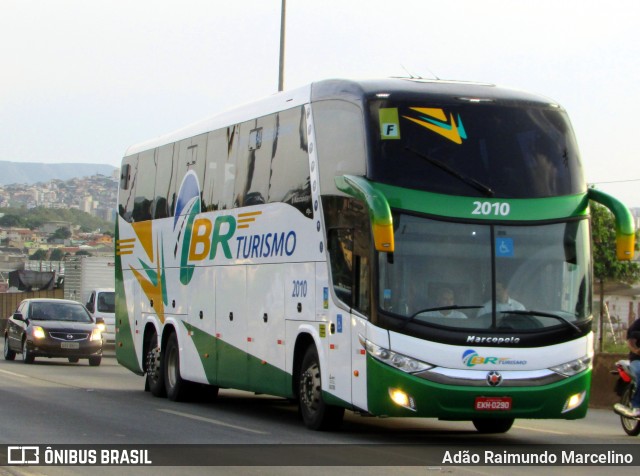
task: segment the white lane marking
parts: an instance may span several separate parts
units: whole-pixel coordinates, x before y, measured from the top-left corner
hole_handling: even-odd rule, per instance
[[[196,415],[180,412],[168,409],[159,408],[158,411],[175,415],[191,419],[205,422],[217,425],[231,428],[253,433],[260,434],[269,434],[266,432],[260,431],[248,428],[230,424],[226,423],[216,420]]]
[[[540,429],[528,427],[516,425],[514,425],[514,428],[522,429],[525,430],[534,431],[559,435],[570,435],[570,433],[560,432],[557,431]]]
[[[26,375],[21,374],[12,372],[10,371],[0,369],[0,373],[4,373],[5,374],[23,378],[28,378],[28,376]]]

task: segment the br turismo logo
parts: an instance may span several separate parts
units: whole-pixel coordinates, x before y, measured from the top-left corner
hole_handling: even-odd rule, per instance
[[[462,355],[462,362],[467,367],[473,367],[477,365],[511,365],[522,366],[527,364],[527,360],[519,360],[508,357],[503,357],[489,356],[485,357],[481,356],[473,349],[467,349]]]

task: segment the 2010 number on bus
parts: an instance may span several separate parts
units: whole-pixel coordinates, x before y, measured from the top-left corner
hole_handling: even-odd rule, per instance
[[[506,202],[486,202],[474,201],[473,203],[475,207],[472,213],[474,215],[484,215],[505,216],[509,215],[510,211],[510,204]]]
[[[293,286],[292,297],[296,298],[301,297],[306,297],[307,295],[307,281],[305,280],[294,280],[293,282]]]

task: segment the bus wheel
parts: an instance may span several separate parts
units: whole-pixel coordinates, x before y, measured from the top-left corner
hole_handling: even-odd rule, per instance
[[[307,428],[314,430],[330,430],[337,429],[340,425],[342,421],[344,413],[344,408],[326,404],[322,398],[321,375],[318,353],[315,347],[311,346],[307,350],[303,359],[301,369],[299,376],[299,409],[304,423]]]
[[[146,379],[145,380],[145,389],[151,392],[154,397],[166,397],[166,391],[164,383],[164,378],[162,366],[160,349],[158,345],[158,338],[155,332],[150,339],[147,348],[147,352],[145,364]]]
[[[505,433],[510,429],[514,422],[514,418],[506,418],[502,419],[476,419],[472,420],[473,423],[478,432],[483,433]]]
[[[167,397],[173,401],[183,401],[187,398],[189,382],[185,381],[180,374],[180,363],[179,348],[176,334],[172,333],[169,337],[165,350],[163,370],[164,370],[164,379]]]

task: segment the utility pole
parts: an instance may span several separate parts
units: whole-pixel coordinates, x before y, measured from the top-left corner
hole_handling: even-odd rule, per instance
[[[281,0],[281,18],[280,41],[279,64],[279,72],[278,91],[283,91],[284,87],[284,65],[285,43],[285,36],[286,14],[286,0]]]

